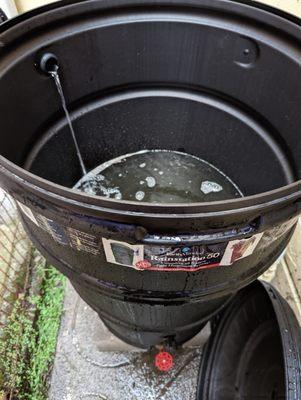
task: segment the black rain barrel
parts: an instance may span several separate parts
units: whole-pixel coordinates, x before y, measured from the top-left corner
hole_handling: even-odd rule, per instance
[[[17,200],[25,228],[33,242],[46,258],[68,277],[82,298],[97,311],[105,323],[116,335],[137,346],[146,347],[167,340],[181,343],[195,334],[203,324],[229,301],[234,293],[254,280],[276,260],[286,247],[301,209],[301,112],[301,30],[298,20],[264,6],[232,1],[210,0],[108,0],[88,0],[59,2],[20,16],[0,26],[0,184]],[[175,204],[151,204],[94,197],[71,189],[80,178],[80,169],[53,80],[36,67],[45,52],[55,53],[60,65],[60,76],[83,157],[88,169],[121,155],[145,149],[179,150],[201,158],[213,164],[233,180],[245,194],[245,198],[207,203]]]

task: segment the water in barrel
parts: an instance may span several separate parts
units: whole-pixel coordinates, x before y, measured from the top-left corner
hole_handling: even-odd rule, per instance
[[[77,184],[75,188],[90,194],[112,199],[154,203],[181,203],[204,202],[230,199],[241,197],[242,193],[236,184],[221,171],[209,163],[197,157],[182,152],[163,150],[145,150],[119,157],[102,164],[84,176]]]
[[[119,200],[124,200],[153,203],[183,203],[206,202],[230,199],[243,196],[237,185],[219,169],[202,159],[182,152],[163,150],[144,150],[115,158],[100,165],[88,174],[68,110],[57,66],[57,68],[50,73],[54,80],[69,127],[71,135],[83,176],[81,180],[76,184],[75,188],[92,195]],[[118,249],[122,253],[125,249]]]

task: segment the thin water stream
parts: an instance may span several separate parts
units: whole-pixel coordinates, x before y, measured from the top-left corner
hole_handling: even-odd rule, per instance
[[[59,71],[51,71],[50,74],[53,78],[55,82],[59,96],[60,96],[61,102],[69,127],[73,140],[74,144],[77,154],[81,168],[83,176],[87,174],[87,172],[88,172],[84,163],[76,137],[73,126],[67,106],[65,98],[60,79],[58,72]]]

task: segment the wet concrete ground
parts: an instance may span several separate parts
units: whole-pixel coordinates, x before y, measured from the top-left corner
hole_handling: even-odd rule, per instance
[[[113,336],[105,327],[95,312],[81,300],[69,283],[68,285],[65,302],[65,310],[60,331],[55,362],[52,377],[49,398],[53,400],[86,400],[90,399],[123,400],[141,400],[145,399],[154,400],[195,400],[196,382],[201,353],[201,349],[209,334],[208,327],[175,356],[175,367],[169,373],[159,373],[154,366],[154,354],[129,346]]]

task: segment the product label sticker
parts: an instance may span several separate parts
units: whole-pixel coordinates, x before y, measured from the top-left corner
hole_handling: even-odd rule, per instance
[[[278,239],[290,230],[297,222],[299,217],[295,217],[281,224],[277,225],[265,232],[258,246],[259,251],[260,250],[264,249],[269,246],[272,242]]]
[[[264,233],[262,233],[251,236],[250,238],[231,241],[228,244],[220,264],[224,266],[231,265],[235,262],[252,254],[256,248],[262,237]]]
[[[171,271],[194,271],[222,266],[230,265],[239,260],[252,254],[256,248],[262,236],[262,232],[249,238],[223,243],[206,245],[180,246],[167,246],[137,245],[133,245],[123,242],[103,238],[103,244],[107,261],[111,263],[131,267],[140,270]]]
[[[107,261],[114,264],[122,265],[132,267],[139,269],[138,265],[144,261],[144,245],[133,245],[123,242],[102,238],[102,241]]]

